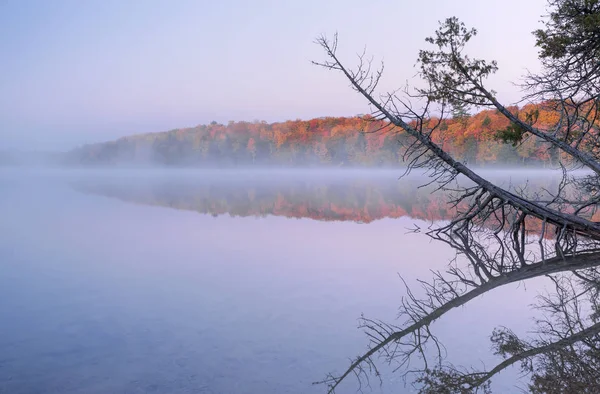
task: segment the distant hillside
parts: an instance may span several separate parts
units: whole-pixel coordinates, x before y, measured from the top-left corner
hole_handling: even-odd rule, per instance
[[[335,166],[400,166],[407,146],[413,141],[404,132],[392,132],[388,130],[376,132],[384,123],[366,117],[328,117],[304,121],[300,120],[269,124],[265,122],[231,122],[226,125],[215,123],[165,132],[135,135],[104,143],[86,145],[69,152],[67,156],[69,164],[86,165],[153,165],[215,167],[250,166],[314,166],[318,165]],[[496,164],[511,165],[544,165],[557,163],[558,153],[536,138],[526,138],[516,146],[499,141],[496,136],[499,131],[506,129],[509,124],[505,117],[494,110],[486,110],[474,115],[451,119],[443,122],[432,138],[457,158],[472,164],[487,166]],[[536,127],[550,127],[559,120],[555,113],[540,106],[530,105],[520,109],[513,107],[510,111],[523,114],[527,111],[539,110]]]

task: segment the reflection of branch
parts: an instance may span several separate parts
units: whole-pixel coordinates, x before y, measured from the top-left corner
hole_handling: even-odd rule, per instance
[[[535,357],[563,351],[563,350],[583,341],[593,338],[600,333],[600,323],[596,323],[591,326],[584,329],[560,340],[524,350],[506,359],[498,364],[488,372],[462,371],[452,366],[448,366],[425,370],[422,376],[416,380],[425,386],[419,391],[422,393],[438,393],[443,388],[444,392],[451,393],[477,393],[481,387],[485,393],[489,393],[489,382],[496,375],[506,369],[520,362],[522,363]],[[586,392],[592,393],[597,387],[585,387]],[[565,391],[557,390],[556,393],[562,393]],[[519,346],[525,346],[525,344],[519,344]],[[581,377],[573,377],[576,379]]]
[[[516,354],[501,362],[488,372],[482,373],[475,382],[474,387],[481,385],[503,370],[521,361],[543,354],[556,351],[584,340],[600,333],[600,322],[599,322],[568,337],[545,345],[523,351],[522,353]]]
[[[508,329],[495,329],[491,339],[496,354],[506,358],[488,371],[460,370],[451,365],[441,366],[423,371],[417,382],[424,384],[423,393],[432,393],[441,386],[449,393],[466,393],[477,392],[479,387],[486,387],[494,376],[511,366],[520,363],[523,373],[533,373],[531,390],[536,393],[597,392],[600,382],[600,371],[598,367],[600,351],[599,345],[600,323],[592,314],[593,325],[586,327],[584,314],[598,310],[598,270],[582,270],[587,273],[582,281],[578,282],[571,277],[564,275],[551,276],[556,291],[547,296],[541,296],[537,308],[546,312],[543,318],[537,322],[539,337],[530,341],[519,339],[515,333]]]
[[[514,271],[494,277],[483,284],[441,305],[423,316],[414,316],[415,322],[402,330],[393,332],[384,337],[366,353],[356,359],[343,374],[338,377],[332,377],[325,382],[330,384],[329,393],[333,391],[342,381],[363,363],[371,359],[373,355],[380,351],[390,344],[399,341],[408,335],[413,334],[423,328],[427,327],[434,321],[452,309],[464,305],[471,300],[483,294],[501,286],[541,276],[562,272],[580,270],[600,265],[600,251],[591,251],[572,256],[556,257],[540,262],[524,266]],[[424,306],[415,298],[411,296],[413,304],[421,305],[419,309],[424,310]],[[419,342],[419,346],[424,345]]]

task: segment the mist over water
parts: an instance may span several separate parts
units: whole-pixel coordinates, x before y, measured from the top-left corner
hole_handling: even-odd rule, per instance
[[[393,322],[404,290],[399,274],[411,285],[417,278],[428,279],[432,269],[442,269],[453,255],[452,250],[408,229],[447,219],[451,212],[444,199],[429,188],[416,188],[425,181],[418,173],[398,180],[401,171],[171,170],[4,170],[0,174],[0,393],[324,393],[327,387],[310,384],[346,367],[347,360],[366,349],[367,339],[356,327],[360,314]],[[505,325],[522,334],[530,327],[530,305],[544,281],[536,279],[525,286],[511,285],[493,291],[433,326],[446,345],[449,359],[457,364],[493,364],[497,359],[490,353],[488,337],[495,326]],[[550,171],[513,172],[497,170],[486,175],[511,185],[526,185],[531,188],[548,187],[558,182]],[[384,369],[383,386],[373,381],[372,392],[409,393],[415,389]],[[500,374],[494,386],[514,393],[517,377],[513,370]],[[339,392],[355,392],[352,379]]]

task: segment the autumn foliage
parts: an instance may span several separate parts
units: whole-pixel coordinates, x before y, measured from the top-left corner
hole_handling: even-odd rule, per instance
[[[367,116],[351,117],[326,117],[304,121],[300,120],[268,124],[264,122],[230,122],[226,125],[215,123],[165,132],[135,135],[104,143],[83,146],[70,152],[69,159],[72,163],[88,165],[149,164],[180,166],[211,166],[224,167],[242,165],[314,166],[318,165],[335,166],[401,166],[406,149],[413,140],[399,129],[386,129],[378,131],[384,124]],[[544,166],[554,164],[559,160],[559,152],[536,138],[527,136],[516,143],[502,142],[498,136],[509,128],[509,121],[495,110],[485,110],[474,115],[444,120],[433,135],[434,141],[456,158],[469,164],[488,166],[495,164],[532,165]],[[512,107],[511,111],[522,116],[536,110],[536,127],[551,129],[559,120],[557,113],[543,105],[529,105],[522,108]]]

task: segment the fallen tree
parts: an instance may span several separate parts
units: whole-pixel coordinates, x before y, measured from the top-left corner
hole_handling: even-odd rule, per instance
[[[570,357],[572,365],[578,358],[573,354],[584,354],[588,364],[598,352],[588,351],[598,345],[597,298],[600,285],[597,269],[600,264],[600,223],[593,220],[600,198],[600,0],[550,0],[551,11],[544,28],[535,32],[543,66],[542,72],[526,78],[526,100],[544,100],[556,113],[556,122],[550,127],[538,128],[536,111],[515,114],[499,101],[486,85],[486,78],[497,70],[497,62],[471,58],[466,53],[467,44],[477,34],[455,18],[447,18],[427,41],[433,48],[420,51],[418,62],[423,88],[406,89],[401,97],[397,92],[378,94],[377,90],[384,68],[372,70],[372,61],[360,54],[358,67],[348,68],[338,55],[338,36],[317,38],[327,58],[315,64],[341,73],[373,109],[373,119],[385,124],[373,132],[401,130],[412,137],[405,154],[408,170],[423,169],[438,187],[454,194],[449,204],[463,207],[449,222],[426,229],[426,234],[453,247],[458,255],[444,272],[435,272],[432,280],[422,282],[425,298],[416,298],[409,288],[399,311],[405,321],[398,326],[364,318],[362,326],[371,339],[370,350],[356,358],[342,374],[330,374],[324,381],[332,392],[350,374],[362,380],[372,371],[379,375],[375,358],[380,357],[398,369],[407,365],[416,357],[422,361],[422,368],[411,367],[423,393],[465,393],[489,391],[489,380],[500,371],[519,362],[533,377],[532,391],[539,389],[550,374],[540,370],[557,369],[556,357]],[[499,331],[492,337],[505,361],[488,371],[461,370],[444,364],[439,342],[431,330],[432,323],[454,308],[500,286],[541,276],[552,278],[558,297],[547,297],[543,306],[552,311],[552,316],[538,325],[546,338],[530,341],[519,339],[509,331]],[[434,141],[445,131],[440,127],[449,114],[480,107],[494,107],[510,121],[510,126],[498,134],[499,139],[517,144],[528,138],[537,138],[570,158],[561,167],[563,179],[556,189],[533,195],[524,190],[510,190],[498,186],[464,163],[457,160]],[[432,364],[426,348],[430,344],[437,350],[436,360]],[[587,169],[586,176],[576,175],[574,170]],[[575,344],[583,344],[584,350],[575,350]],[[463,177],[474,186],[464,187]]]

